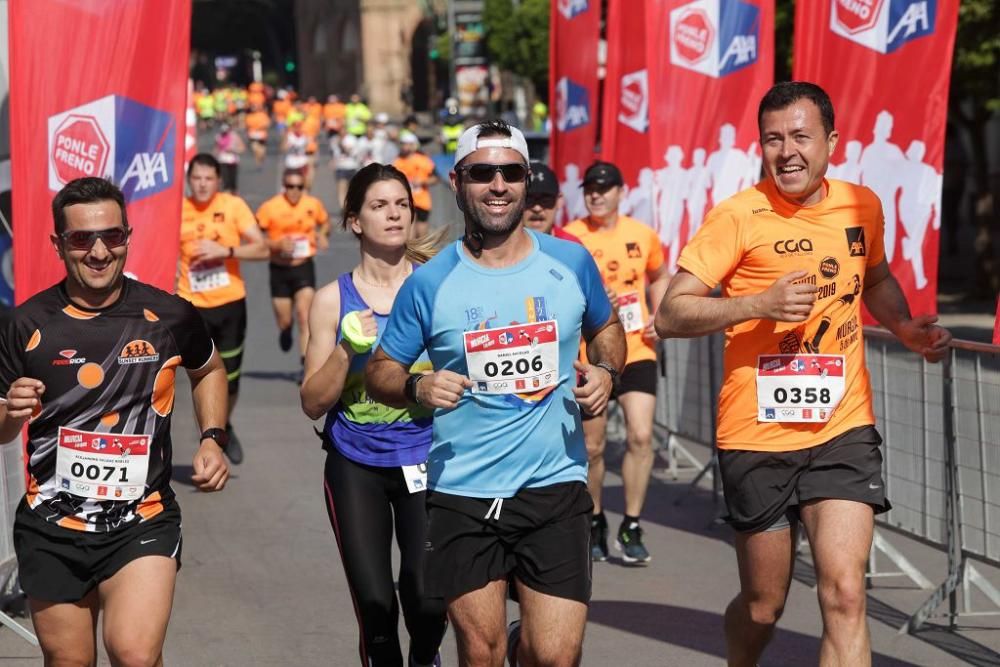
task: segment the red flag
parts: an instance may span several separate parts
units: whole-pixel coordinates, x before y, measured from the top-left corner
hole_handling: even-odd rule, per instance
[[[607,22],[607,60],[603,96],[601,144],[601,159],[616,164],[622,173],[627,189],[621,201],[620,211],[655,228],[653,212],[653,172],[650,167],[649,102],[648,71],[646,65],[646,17],[643,4],[619,1],[609,2]]]
[[[936,299],[943,156],[950,70],[957,23],[958,0],[869,0],[851,3],[834,0],[796,4],[794,58],[796,79],[814,82],[825,89],[833,101],[840,138],[828,176],[867,185],[881,198],[885,220],[886,257],[914,312],[936,313]]]
[[[676,260],[683,245],[695,234],[705,215],[715,204],[758,182],[762,162],[756,115],[757,103],[773,83],[774,1],[768,0],[663,0],[646,4],[649,34],[667,37],[647,40],[651,99],[650,134],[654,182],[656,226],[663,244],[669,247],[668,264],[671,271],[676,270]]]
[[[191,12],[189,0],[34,0],[9,3],[12,177],[13,181],[15,295],[18,303],[59,280],[66,273],[48,239],[53,231],[50,203],[55,193],[71,180],[85,175],[111,178],[125,192],[129,222],[133,229],[126,272],[168,291],[174,290],[183,188],[184,137]]]
[[[565,201],[564,212],[568,220],[586,216],[581,185],[583,172],[595,158],[598,88],[597,58],[600,29],[600,0],[558,0],[551,3],[550,40],[550,100],[554,102],[553,121],[550,136],[550,164],[560,180]]]

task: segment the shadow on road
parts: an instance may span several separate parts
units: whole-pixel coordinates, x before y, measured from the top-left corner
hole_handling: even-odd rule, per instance
[[[588,621],[714,656],[725,659],[725,641],[722,615],[695,609],[648,603],[620,601],[591,601]],[[818,638],[804,634],[778,628],[761,662],[770,666],[796,666],[815,663],[818,653]],[[877,653],[873,657],[873,665],[889,667],[907,667],[915,664]]]

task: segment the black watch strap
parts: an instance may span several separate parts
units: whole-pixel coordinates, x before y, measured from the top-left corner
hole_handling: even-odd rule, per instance
[[[414,404],[420,405],[416,395],[416,388],[417,382],[424,376],[421,374],[410,374],[406,381],[404,389],[404,394],[408,401]]]
[[[200,441],[207,439],[211,439],[215,441],[222,450],[225,451],[229,443],[229,434],[225,429],[216,427],[207,429],[201,433]]]
[[[615,383],[617,382],[619,375],[618,370],[608,362],[602,361],[595,364],[594,365],[603,369],[607,371],[611,376],[612,382]]]

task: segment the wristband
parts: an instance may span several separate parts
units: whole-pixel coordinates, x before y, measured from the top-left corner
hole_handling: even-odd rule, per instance
[[[618,376],[619,374],[616,368],[607,362],[602,361],[593,365],[599,367],[607,371],[611,377],[613,384],[617,382]]]
[[[404,389],[404,394],[409,401],[417,405],[421,405],[421,404],[416,395],[417,383],[425,376],[422,374],[411,374],[407,379]]]
[[[341,332],[343,339],[347,341],[356,354],[363,354],[369,351],[373,346],[376,340],[376,335],[364,335],[358,311],[351,311],[345,315],[341,323]]]

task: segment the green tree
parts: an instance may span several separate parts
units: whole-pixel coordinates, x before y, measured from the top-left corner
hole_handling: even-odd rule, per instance
[[[546,100],[548,92],[550,0],[486,0],[483,21],[486,31],[486,44],[491,60],[501,68],[531,81],[539,97]]]

